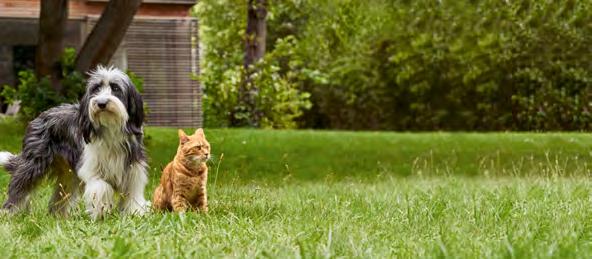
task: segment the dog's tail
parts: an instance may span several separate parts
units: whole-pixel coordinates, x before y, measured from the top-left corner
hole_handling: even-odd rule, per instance
[[[9,152],[5,151],[1,151],[0,154],[0,166],[5,166],[10,163],[9,162],[10,160],[16,157],[16,156]]]

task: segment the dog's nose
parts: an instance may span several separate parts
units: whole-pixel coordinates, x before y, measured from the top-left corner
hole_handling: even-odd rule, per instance
[[[105,109],[106,108],[109,101],[108,99],[100,99],[95,102],[97,102],[97,106],[101,109]]]

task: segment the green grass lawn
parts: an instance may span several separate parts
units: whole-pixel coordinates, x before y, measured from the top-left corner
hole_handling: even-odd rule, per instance
[[[588,180],[592,159],[592,137],[587,134],[467,133],[400,133],[213,129],[206,131],[216,157],[211,163],[209,180],[210,214],[153,214],[142,218],[114,215],[103,221],[93,222],[82,211],[81,205],[68,220],[47,215],[49,188],[43,188],[36,194],[29,214],[0,217],[0,257],[80,257],[84,256],[139,257],[312,257],[493,257],[590,257],[592,253],[592,184]],[[147,128],[147,142],[151,161],[150,182],[145,196],[150,197],[162,168],[174,155],[177,142],[175,129]],[[23,128],[12,121],[0,122],[0,150],[19,151]],[[8,174],[0,174],[0,199],[4,200]]]

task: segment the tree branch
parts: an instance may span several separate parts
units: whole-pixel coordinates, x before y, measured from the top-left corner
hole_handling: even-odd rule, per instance
[[[87,38],[82,48],[79,52],[76,61],[76,69],[84,74],[91,69],[95,68],[99,64],[104,64],[108,63],[121,43],[130,24],[141,3],[141,0],[111,0],[107,5],[99,20]]]

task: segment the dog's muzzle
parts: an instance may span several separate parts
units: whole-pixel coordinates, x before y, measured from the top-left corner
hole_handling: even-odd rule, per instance
[[[99,109],[104,110],[106,109],[109,102],[109,99],[107,98],[100,98],[95,101],[96,104]]]

